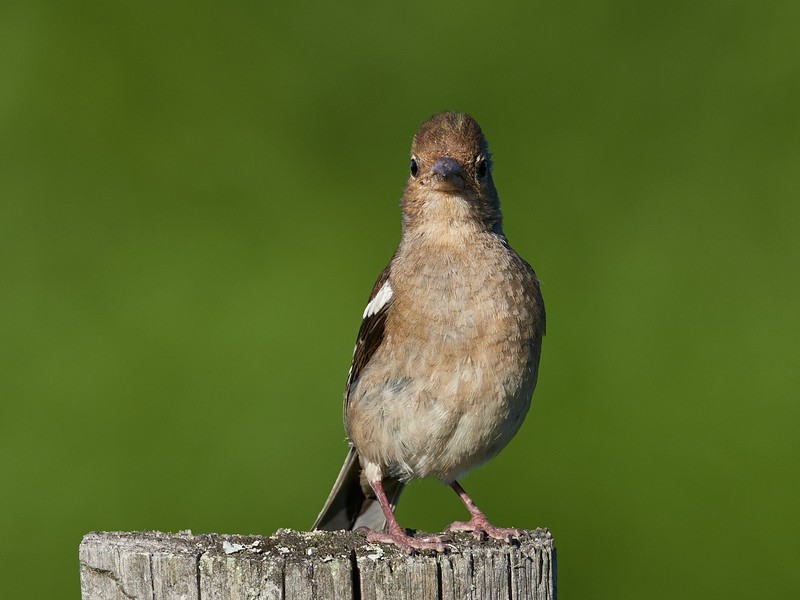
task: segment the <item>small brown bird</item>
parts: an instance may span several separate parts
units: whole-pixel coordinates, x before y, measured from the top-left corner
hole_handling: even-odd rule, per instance
[[[529,408],[536,382],[542,337],[545,331],[545,310],[535,271],[510,247],[503,232],[498,195],[494,185],[488,145],[477,122],[465,113],[443,112],[423,123],[412,142],[410,172],[401,203],[403,216],[402,239],[390,263],[379,276],[365,310],[346,387],[343,416],[351,450],[314,528],[326,530],[368,528],[367,540],[392,543],[409,553],[417,549],[444,550],[444,536],[416,538],[402,529],[392,513],[406,482],[431,476],[453,487],[471,514],[470,521],[453,523],[449,529],[510,541],[519,530],[493,527],[456,480],[496,455],[518,431]]]

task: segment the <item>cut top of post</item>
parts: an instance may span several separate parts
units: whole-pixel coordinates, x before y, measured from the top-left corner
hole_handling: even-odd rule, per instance
[[[346,600],[388,598],[430,599],[495,598],[556,600],[556,556],[554,542],[548,529],[524,531],[518,541],[510,545],[495,541],[479,541],[466,534],[453,534],[453,543],[446,553],[425,552],[409,556],[390,546],[366,543],[363,533],[340,531],[304,531],[280,530],[270,537],[210,534],[143,532],[111,532],[86,534],[80,546],[82,600],[154,600],[173,598],[189,600],[234,599],[252,600],[308,598],[323,600]]]

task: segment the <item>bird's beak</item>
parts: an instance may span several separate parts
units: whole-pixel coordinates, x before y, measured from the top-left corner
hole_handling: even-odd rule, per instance
[[[457,192],[463,190],[465,185],[464,171],[462,165],[456,160],[448,156],[444,156],[437,160],[431,168],[431,186],[435,191],[452,192]]]

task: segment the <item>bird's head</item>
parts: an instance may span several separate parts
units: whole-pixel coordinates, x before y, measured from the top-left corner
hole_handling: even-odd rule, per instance
[[[432,117],[421,125],[412,142],[409,178],[407,182],[402,203],[407,222],[419,219],[454,222],[465,220],[477,221],[490,229],[499,229],[501,220],[498,197],[492,178],[492,164],[487,142],[477,122],[467,113],[443,112]]]

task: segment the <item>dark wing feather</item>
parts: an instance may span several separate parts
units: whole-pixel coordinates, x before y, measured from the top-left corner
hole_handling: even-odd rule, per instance
[[[351,368],[348,377],[345,390],[345,410],[348,401],[352,385],[356,382],[362,371],[380,345],[383,340],[386,320],[388,311],[391,304],[391,298],[379,310],[363,319],[359,330]],[[370,303],[389,279],[390,271],[390,266],[387,266],[379,276],[372,290],[369,300]]]

